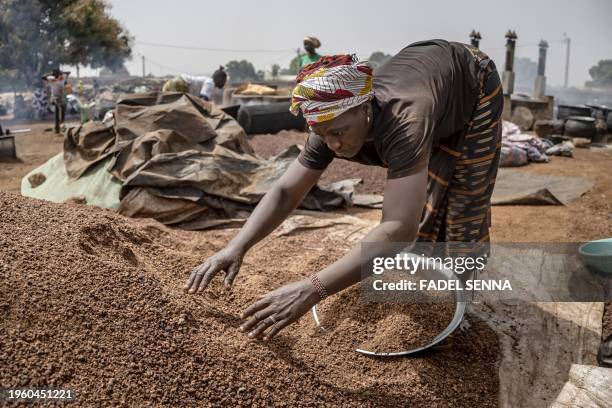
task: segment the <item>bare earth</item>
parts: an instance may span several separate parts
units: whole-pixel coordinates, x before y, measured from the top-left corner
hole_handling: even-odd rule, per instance
[[[63,143],[63,137],[51,131],[46,131],[46,129],[52,129],[53,123],[43,123],[27,124],[8,126],[6,127],[10,129],[22,129],[27,128],[32,129],[31,133],[15,134],[15,142],[18,159],[17,161],[0,158],[0,190],[16,192],[20,192],[21,179],[33,169],[44,163],[49,159],[62,151]]]
[[[148,220],[129,220],[105,210],[95,210],[76,204],[56,205],[17,197],[22,176],[62,150],[62,138],[44,130],[51,124],[17,125],[34,129],[32,133],[17,136],[18,161],[0,162],[0,191],[0,214],[0,289],[0,361],[20,361],[0,370],[1,385],[70,385],[82,391],[83,405],[143,405],[146,401],[161,405],[229,404],[233,406],[278,404],[295,405],[405,406],[406,400],[417,406],[497,406],[497,342],[493,331],[477,320],[468,331],[455,333],[440,351],[417,358],[379,361],[355,355],[352,342],[341,333],[316,331],[309,317],[302,320],[269,346],[250,342],[237,332],[238,313],[257,296],[289,280],[304,277],[341,256],[349,247],[342,244],[319,248],[325,230],[304,232],[285,237],[268,237],[246,257],[243,271],[232,293],[212,292],[200,297],[183,296],[179,287],[192,267],[222,247],[236,230],[197,232],[174,231]],[[574,159],[554,157],[549,164],[527,166],[520,171],[593,178],[596,187],[568,206],[515,206],[493,207],[492,241],[580,241],[612,236],[612,150],[576,150]],[[385,171],[338,160],[329,168],[323,182],[356,176],[365,180],[359,191],[382,193]],[[277,153],[292,143],[304,143],[305,134],[283,131],[278,135],[256,136],[251,140],[257,152],[266,157]],[[349,212],[368,219],[379,219],[380,210],[353,210]],[[609,316],[604,333],[611,332]]]

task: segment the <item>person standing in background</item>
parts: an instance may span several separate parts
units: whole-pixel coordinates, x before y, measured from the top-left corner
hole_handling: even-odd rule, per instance
[[[50,101],[54,109],[55,125],[54,127],[55,133],[60,133],[60,127],[63,123],[65,119],[66,103],[66,85],[70,72],[61,71],[58,67],[49,74],[44,75],[42,78],[44,87],[47,88],[50,96]]]
[[[308,36],[304,38],[303,45],[306,53],[300,57],[299,64],[299,68],[300,70],[306,66],[313,63],[317,62],[322,57],[315,50],[321,46],[321,43],[316,37]]]
[[[97,93],[98,95],[100,89],[100,85],[96,78],[94,78],[93,81],[93,97],[97,96]]]

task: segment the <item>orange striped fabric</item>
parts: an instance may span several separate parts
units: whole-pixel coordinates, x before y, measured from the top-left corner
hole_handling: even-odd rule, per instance
[[[423,213],[416,240],[423,242],[445,242],[447,256],[464,256],[465,254],[488,253],[489,247],[489,229],[491,224],[490,201],[494,186],[500,158],[501,140],[501,115],[503,108],[503,96],[500,78],[491,60],[483,71],[480,95],[471,118],[464,132],[446,139],[434,148],[430,159],[428,175],[428,198]]]

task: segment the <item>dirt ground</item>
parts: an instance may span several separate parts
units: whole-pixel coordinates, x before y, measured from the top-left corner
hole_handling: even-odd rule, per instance
[[[407,400],[418,406],[497,406],[497,360],[499,351],[495,334],[485,323],[470,317],[471,329],[454,333],[446,347],[418,358],[374,359],[356,354],[350,328],[368,326],[364,316],[341,317],[349,307],[346,295],[325,300],[339,316],[324,315],[343,322],[334,330],[317,330],[308,315],[269,343],[253,342],[237,330],[240,312],[264,293],[290,281],[300,279],[340,257],[347,250],[346,242],[328,242],[325,247],[304,251],[305,247],[321,242],[321,231],[311,230],[284,237],[270,236],[249,251],[232,292],[224,291],[218,278],[209,290],[201,295],[185,295],[181,289],[191,269],[223,246],[236,230],[197,232],[172,230],[154,221],[127,219],[113,212],[76,204],[55,204],[21,197],[13,193],[0,192],[0,349],[0,384],[22,387],[44,386],[74,389],[80,406],[199,406],[203,404],[233,406],[404,406]],[[430,319],[444,318],[446,313],[424,312],[421,305],[421,327]],[[390,330],[389,323],[380,330]]]
[[[595,183],[595,187],[579,199],[566,206],[494,206],[492,211],[493,225],[491,236],[493,241],[518,242],[569,242],[584,241],[612,236],[612,149],[594,149],[576,148],[574,158],[553,156],[550,163],[542,164],[534,163],[516,170],[524,172],[554,175],[579,176],[592,179]],[[362,178],[365,182],[357,188],[357,192],[382,194],[384,187],[386,171],[381,168],[361,165],[343,160],[334,160],[323,176],[321,182],[326,183],[348,178]],[[257,135],[251,138],[250,142],[258,153],[265,157],[277,154],[292,144],[304,144],[308,135],[304,133],[284,131],[274,135]]]
[[[550,164],[533,164],[517,169],[520,171],[556,175],[580,176],[590,178],[595,182],[595,187],[577,200],[566,206],[494,206],[492,211],[493,225],[491,236],[493,241],[520,242],[561,242],[584,241],[612,236],[612,149],[601,149],[593,150],[576,148],[574,158],[552,157]],[[33,132],[16,136],[16,148],[20,160],[7,162],[0,159],[0,190],[19,192],[22,177],[30,171],[43,163],[51,157],[62,151],[62,137],[46,131],[51,123],[14,126],[31,128]],[[324,174],[321,182],[325,183],[350,178],[363,178],[364,184],[358,187],[358,192],[381,194],[384,188],[385,170],[377,167],[365,166],[342,160],[335,160]],[[267,157],[279,153],[291,144],[304,143],[307,137],[305,133],[283,131],[276,135],[258,135],[251,138],[250,142],[260,156]],[[367,218],[375,218],[379,216],[380,211],[368,211],[356,210]]]
[[[335,160],[330,165],[321,178],[321,183],[325,184],[350,178],[361,178],[364,182],[356,187],[356,192],[363,193],[382,194],[384,187],[386,176],[386,169],[374,166],[366,166],[356,163],[344,160]],[[308,134],[295,131],[282,131],[277,134],[271,135],[256,135],[251,137],[249,141],[259,155],[266,158],[278,154],[288,147],[294,144],[299,144],[304,145]]]
[[[29,128],[33,132],[18,134],[15,135],[15,145],[18,158],[15,160],[8,160],[0,157],[0,190],[6,191],[19,192],[22,178],[33,169],[43,164],[49,159],[62,151],[63,143],[63,136],[56,134],[52,131],[53,123],[47,122],[45,123],[29,123],[5,126],[9,129],[22,129]]]
[[[256,400],[280,402],[274,396],[280,391],[285,403],[306,401],[313,404],[340,401],[354,405],[393,405],[398,397],[431,402],[432,406],[457,406],[457,400],[465,401],[465,406],[495,405],[496,373],[496,344],[491,331],[476,321],[468,333],[459,333],[450,339],[451,348],[421,359],[392,361],[381,366],[334,349],[332,362],[322,363],[331,345],[350,347],[345,343],[324,341],[304,320],[274,346],[253,345],[235,335],[236,313],[259,293],[234,291],[234,295],[207,295],[200,300],[183,299],[177,292],[178,275],[220,248],[235,231],[229,230],[201,233],[176,232],[142,221],[123,220],[108,211],[94,214],[75,204],[62,207],[73,217],[77,215],[88,221],[56,239],[72,241],[85,233],[87,243],[75,252],[49,247],[50,253],[76,261],[80,269],[66,272],[66,278],[40,283],[41,276],[31,272],[32,281],[23,281],[12,274],[14,292],[4,292],[0,298],[20,299],[15,309],[6,302],[0,304],[0,313],[6,315],[21,309],[32,316],[31,331],[17,337],[17,326],[11,326],[11,347],[50,340],[52,328],[35,316],[45,310],[23,304],[32,295],[64,317],[52,321],[66,325],[69,317],[84,328],[95,328],[96,339],[111,338],[99,349],[94,340],[68,336],[67,344],[55,343],[49,355],[29,358],[24,347],[24,364],[39,373],[36,381],[78,379],[77,383],[108,396],[106,402],[117,400],[121,381],[132,387],[135,397],[123,394],[127,404],[137,404],[145,398],[136,391],[140,385],[171,384],[188,383],[185,394],[166,394],[161,391],[155,397],[159,403],[197,402],[206,397],[218,402],[245,404]],[[493,206],[492,241],[536,242],[581,241],[612,236],[612,150],[576,149],[574,158],[553,157],[549,164],[530,164],[519,171],[588,177],[595,182],[594,188],[567,206]],[[346,249],[339,245],[333,251],[304,255],[303,247],[318,247],[320,233],[309,232],[286,238],[276,246],[271,240],[260,243],[251,258],[245,261],[252,273],[241,285],[271,290],[287,278],[304,276],[332,260]],[[17,136],[18,161],[0,162],[0,190],[18,193],[22,176],[62,150],[62,138],[45,131],[51,124],[17,125],[32,128],[34,132]],[[382,193],[385,170],[337,160],[328,169],[322,182],[358,177],[365,180],[358,192]],[[250,140],[257,152],[266,157],[282,151],[287,145],[305,142],[305,134],[282,132],[277,135],[258,135]],[[77,282],[66,289],[76,304],[99,317],[85,322],[76,313],[58,305],[59,297],[44,298],[48,290],[59,290],[70,276]],[[78,293],[88,287],[83,273],[90,267],[123,282],[117,300],[103,294],[116,288],[105,287],[104,280],[95,276],[90,290],[85,291],[97,301],[91,303]],[[149,352],[139,340],[105,331],[104,324],[113,325],[122,320],[143,335],[144,342],[152,341],[160,346]],[[450,378],[438,378],[449,370],[461,370],[463,383],[448,388]],[[284,272],[291,260],[300,258],[299,266],[287,272],[286,276],[264,274],[269,266]],[[380,211],[351,209],[351,213],[370,219],[380,218]],[[24,269],[28,262],[44,264],[37,253],[16,260]],[[208,369],[196,379],[186,367],[199,366],[203,361]],[[604,335],[612,333],[612,308],[608,305]],[[164,264],[163,259],[170,249],[180,252],[172,265]],[[6,205],[30,208],[11,196],[2,196]],[[148,364],[157,365],[164,374],[161,379],[144,369]],[[78,349],[77,357],[61,357],[63,346]],[[187,365],[166,359],[166,355],[177,350]],[[139,320],[129,313],[130,308],[144,308],[144,318]],[[271,390],[264,380],[270,377],[279,383],[280,390]],[[87,375],[99,371],[101,383],[87,382]],[[154,238],[142,248],[138,241],[145,232]],[[135,280],[146,284],[135,294],[130,293]],[[25,382],[34,380],[22,373],[10,373]],[[29,238],[21,232],[18,244],[25,246]],[[51,216],[50,225],[60,225],[63,219]],[[379,393],[391,385],[396,388],[391,395]],[[174,313],[185,314],[181,322],[171,320]],[[48,367],[36,367],[45,359],[55,362]],[[302,390],[313,388],[318,394],[304,396]],[[229,335],[232,353],[223,351]],[[390,373],[386,383],[376,379],[377,373],[384,377]],[[409,372],[410,390],[402,388]],[[69,371],[66,358],[79,369]],[[154,300],[150,307],[137,297]],[[466,360],[459,357],[462,353],[478,358]],[[109,252],[118,254],[116,259],[105,258]],[[106,362],[95,360],[92,356],[102,356]],[[202,312],[203,316],[194,316],[192,310]],[[477,386],[473,393],[461,391]],[[21,228],[30,228],[23,218]],[[232,381],[246,386],[231,387]],[[6,237],[0,248],[7,248]],[[196,343],[208,345],[198,349]],[[117,354],[109,351],[118,346]],[[470,371],[481,377],[470,377]]]
[[[566,206],[494,206],[492,212],[492,241],[533,242],[575,242],[612,237],[612,149],[586,149],[576,148],[574,158],[552,157],[549,164],[533,164],[517,169],[522,172],[566,176],[578,176],[588,178],[595,182],[594,187],[580,198]]]

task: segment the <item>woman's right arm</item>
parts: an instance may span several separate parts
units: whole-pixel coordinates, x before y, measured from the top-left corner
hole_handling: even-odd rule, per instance
[[[185,292],[194,293],[203,291],[218,272],[222,270],[226,270],[225,283],[226,288],[230,286],[238,272],[244,256],[250,248],[270,233],[285,220],[288,215],[298,206],[309,191],[317,182],[324,170],[315,170],[307,168],[295,160],[283,175],[272,186],[259,203],[237,235],[230,241],[226,247],[200,265],[194,268],[184,288]]]

